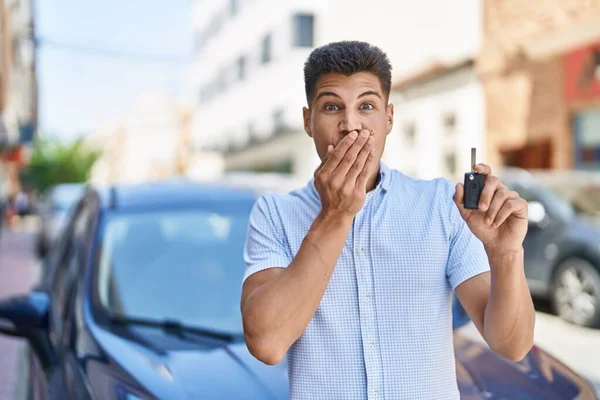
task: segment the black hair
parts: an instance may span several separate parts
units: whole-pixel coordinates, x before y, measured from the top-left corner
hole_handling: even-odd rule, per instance
[[[391,89],[391,76],[392,68],[387,55],[379,48],[368,43],[359,41],[340,41],[324,45],[313,50],[304,64],[304,75],[306,96],[309,105],[314,92],[317,80],[324,74],[333,73],[342,74],[348,76],[361,72],[368,72],[374,74],[379,80],[386,99],[389,98],[389,94]]]

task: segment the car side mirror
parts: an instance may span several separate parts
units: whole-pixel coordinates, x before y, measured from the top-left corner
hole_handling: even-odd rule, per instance
[[[13,297],[6,299],[0,301],[0,334],[23,338],[27,339],[32,349],[37,356],[42,366],[45,368],[56,363],[56,356],[51,345],[49,335],[49,323],[51,304],[50,296],[45,292],[34,291],[28,294]]]
[[[50,300],[48,294],[41,292],[32,292],[28,294],[13,297],[0,301],[0,333],[12,336],[27,338],[28,336],[36,331],[47,330],[49,322]]]
[[[543,228],[547,225],[547,214],[544,206],[541,202],[537,201],[530,201],[527,203],[528,207],[528,217],[529,225],[532,226]]]

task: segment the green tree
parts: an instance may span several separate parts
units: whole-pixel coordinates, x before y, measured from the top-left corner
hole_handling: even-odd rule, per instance
[[[32,151],[29,165],[24,171],[20,179],[24,185],[35,188],[40,193],[53,185],[63,183],[81,183],[85,182],[89,179],[92,167],[101,154],[101,151],[85,149],[83,139],[78,139],[71,143],[64,143],[55,139],[44,139],[38,138]]]

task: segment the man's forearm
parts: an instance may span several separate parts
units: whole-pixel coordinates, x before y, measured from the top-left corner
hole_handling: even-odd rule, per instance
[[[243,308],[245,331],[255,346],[262,348],[256,351],[268,353],[268,358],[278,360],[303,333],[317,309],[345,243],[352,224],[352,219],[321,215],[315,219],[298,252],[288,267],[277,276],[260,287],[247,299]]]
[[[518,252],[507,254],[498,254],[488,251],[488,256],[491,267],[491,285],[490,294],[485,312],[484,325],[484,336],[491,348],[501,355],[514,361],[520,360],[526,355],[533,345],[533,335],[535,320],[535,312],[531,296],[524,272],[524,254],[522,250]]]

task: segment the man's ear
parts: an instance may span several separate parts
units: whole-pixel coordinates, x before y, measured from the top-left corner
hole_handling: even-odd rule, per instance
[[[304,129],[308,136],[312,138],[312,133],[310,127],[310,111],[307,107],[303,107],[303,115],[304,125]]]
[[[387,128],[387,133],[388,135],[391,131],[393,127],[394,107],[394,106],[392,103],[388,104],[388,105],[386,110],[388,119]]]

